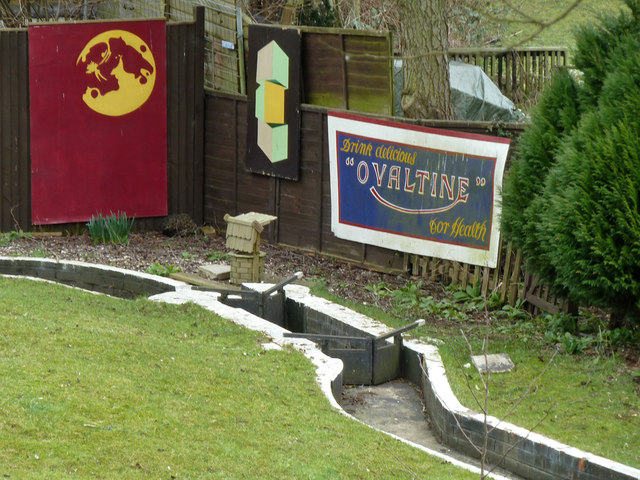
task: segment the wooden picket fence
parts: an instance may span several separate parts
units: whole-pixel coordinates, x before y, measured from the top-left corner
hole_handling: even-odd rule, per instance
[[[553,314],[567,310],[570,306],[565,299],[554,297],[547,286],[539,283],[536,277],[526,272],[523,268],[522,250],[514,249],[509,245],[505,246],[501,245],[496,269],[430,257],[411,255],[409,261],[409,267],[412,275],[433,281],[439,281],[446,284],[459,285],[463,290],[470,286],[474,286],[480,282],[482,294],[488,296],[495,292],[499,293],[501,302],[513,306],[520,305],[535,315],[544,312]]]
[[[544,86],[558,67],[567,66],[568,58],[568,49],[563,47],[526,47],[510,50],[492,48],[474,49],[468,48],[448,49],[449,59],[469,63],[480,67],[492,80],[508,98],[518,105],[524,105],[534,103]]]

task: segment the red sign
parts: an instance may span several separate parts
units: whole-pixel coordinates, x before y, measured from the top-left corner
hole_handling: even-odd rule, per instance
[[[92,215],[124,212],[129,218],[167,215],[166,104],[166,62],[165,21],[145,21],[34,25],[29,27],[32,224],[49,224],[88,221]]]

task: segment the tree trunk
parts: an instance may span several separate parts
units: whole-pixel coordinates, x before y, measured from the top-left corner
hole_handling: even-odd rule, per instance
[[[402,39],[404,82],[402,101],[402,107],[405,117],[429,119],[452,119],[453,115],[450,97],[449,71],[447,52],[446,0],[399,0],[402,29]]]

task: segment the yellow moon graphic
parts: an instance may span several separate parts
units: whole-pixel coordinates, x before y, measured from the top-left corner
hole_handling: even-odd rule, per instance
[[[87,79],[87,87],[82,98],[88,107],[101,114],[111,116],[121,116],[136,110],[147,101],[154,88],[156,76],[156,64],[151,50],[145,42],[133,33],[123,30],[110,30],[97,35],[88,42],[78,57],[76,65],[83,68]]]

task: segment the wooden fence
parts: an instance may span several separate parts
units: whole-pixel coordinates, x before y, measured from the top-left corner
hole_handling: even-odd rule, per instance
[[[365,244],[339,239],[331,232],[331,208],[327,128],[326,118],[328,109],[304,104],[301,109],[301,136],[300,143],[301,169],[299,182],[252,174],[245,170],[247,110],[245,97],[207,92],[206,101],[204,196],[204,221],[221,229],[225,228],[224,215],[256,211],[277,216],[279,220],[266,228],[263,237],[269,241],[346,260],[365,267],[400,273],[409,271],[413,276],[466,286],[481,282],[483,292],[499,292],[502,300],[515,305],[519,298],[550,312],[557,312],[563,305],[554,299],[522,270],[522,254],[507,245],[501,247],[497,269],[493,269],[428,257],[416,256]],[[489,122],[403,121],[408,123],[474,133],[495,134]],[[513,125],[501,130],[506,134],[517,136],[523,127]]]
[[[393,115],[392,43],[391,34],[383,34],[366,31],[304,27],[300,27],[302,34],[302,82],[304,86],[302,98],[304,103],[385,115]]]
[[[452,49],[448,51],[450,59],[466,62],[481,67],[506,96],[519,106],[534,103],[542,89],[553,73],[558,67],[567,65],[568,48],[551,47],[547,48],[530,47],[511,50],[497,49]]]
[[[542,312],[555,313],[566,311],[569,306],[566,300],[552,296],[547,286],[538,283],[538,280],[523,269],[522,256],[522,251],[501,244],[496,268],[483,267],[430,257],[411,255],[409,261],[410,272],[414,276],[444,283],[458,285],[463,289],[476,285],[480,282],[481,292],[488,296],[494,293],[499,294],[500,300],[512,306],[519,304],[535,314]]]
[[[169,213],[188,213],[197,222],[225,228],[224,215],[255,211],[276,215],[279,220],[267,227],[262,237],[270,241],[350,261],[362,266],[394,272],[409,272],[418,277],[435,279],[467,285],[480,281],[487,291],[499,289],[503,298],[514,304],[517,298],[526,298],[529,303],[552,311],[559,308],[543,289],[522,272],[520,254],[506,246],[502,249],[499,269],[491,269],[417,256],[337,238],[331,231],[331,211],[327,127],[327,107],[301,105],[300,155],[301,159],[300,181],[296,182],[248,173],[245,168],[247,113],[247,97],[204,90],[202,67],[203,12],[199,11],[196,22],[167,24],[168,171]],[[28,40],[26,30],[1,30],[0,39],[0,231],[31,230],[28,88]],[[496,134],[491,123],[402,120],[406,123],[477,133]],[[136,225],[140,230],[156,229],[161,219],[137,219]],[[502,132],[516,136],[520,133],[522,126],[502,127]],[[54,228],[63,230],[78,227],[63,225]]]
[[[196,3],[204,8],[204,56],[205,74],[204,79],[206,87],[234,93],[243,93],[244,72],[243,45],[237,38],[242,38],[242,15],[234,0],[200,0]],[[123,2],[112,0],[103,0],[98,3],[96,17],[102,19],[123,19],[164,18],[168,21],[177,22],[190,21],[195,3],[191,0],[130,0]],[[238,26],[240,26],[240,34],[238,34]]]

